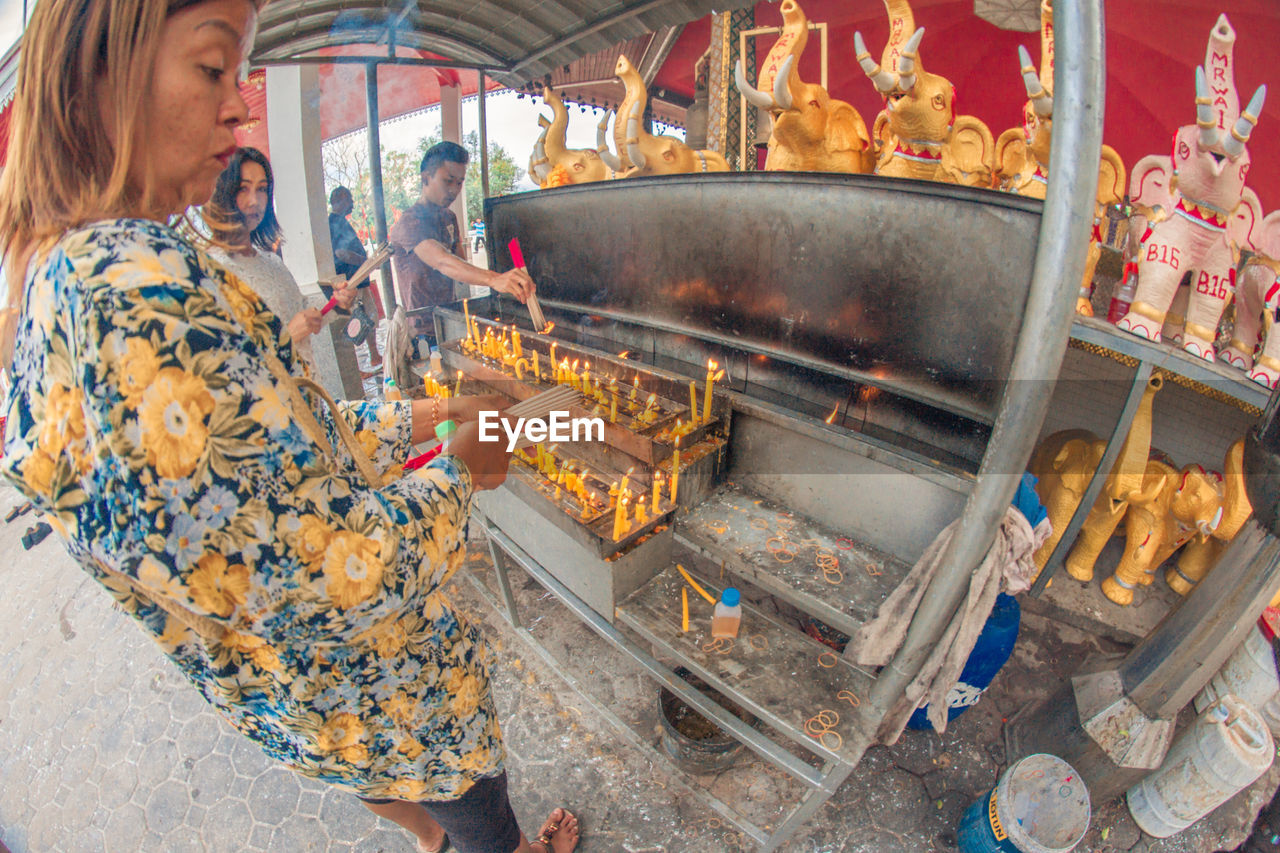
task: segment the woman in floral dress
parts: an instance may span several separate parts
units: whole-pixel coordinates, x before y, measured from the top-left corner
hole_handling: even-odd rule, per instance
[[[206,199],[235,149],[232,130],[247,118],[236,80],[257,20],[250,0],[41,0],[24,36],[8,163],[0,180],[0,243],[11,286],[4,318],[5,362],[12,372],[2,470],[52,522],[72,556],[118,601],[230,723],[291,769],[351,791],[414,833],[422,850],[444,849],[447,830],[461,851],[570,851],[578,840],[577,820],[557,808],[532,844],[518,831],[507,798],[502,746],[479,635],[449,606],[440,589],[462,561],[471,492],[502,484],[509,459],[501,443],[478,442],[477,402],[433,412],[431,401],[339,404],[333,411],[307,385],[289,333],[250,287],[186,242],[169,219]],[[408,476],[398,465],[444,415],[463,421],[446,454]]]

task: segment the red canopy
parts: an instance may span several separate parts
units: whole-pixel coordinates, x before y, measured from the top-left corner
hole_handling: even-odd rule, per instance
[[[380,119],[385,120],[410,113],[439,103],[441,85],[458,84],[464,97],[478,93],[478,73],[468,70],[436,69],[428,66],[384,64],[378,70],[378,101]],[[366,72],[363,64],[332,64],[319,66],[321,137],[328,140],[366,126]],[[253,73],[242,89],[250,110],[250,123],[236,133],[239,142],[268,152],[266,116],[265,73],[258,71]],[[370,48],[362,46],[326,48],[321,53],[327,56],[367,56]],[[423,58],[439,58],[424,51],[400,48],[399,55]],[[504,88],[490,77],[486,83],[486,91]]]
[[[1248,182],[1269,210],[1280,201],[1280,87],[1280,68],[1269,53],[1280,40],[1280,4],[1272,0],[1128,0],[1105,3],[1107,72],[1104,141],[1116,149],[1128,167],[1147,154],[1167,154],[1175,128],[1195,122],[1194,68],[1203,62],[1209,33],[1221,12],[1226,12],[1237,34],[1235,58],[1239,98],[1243,107],[1257,86],[1267,82],[1271,96],[1249,145],[1253,165]],[[974,0],[911,0],[916,26],[926,30],[919,54],[926,70],[949,78],[956,87],[958,112],[981,118],[996,137],[1008,127],[1020,126],[1026,94],[1019,72],[1017,45],[1024,45],[1039,64],[1039,33],[1003,30],[974,15]],[[883,102],[854,59],[853,34],[858,29],[878,62],[888,34],[888,21],[882,3],[839,0],[800,0],[809,20],[829,24],[829,89],[832,96],[849,102],[861,113],[869,129]],[[707,48],[710,26],[704,21],[687,26],[653,83],[686,95],[693,95],[693,65]],[[800,65],[801,77],[810,83],[820,81],[819,41],[814,33]],[[755,8],[757,27],[781,26],[781,14],[776,3],[760,2]],[[762,59],[777,36],[767,35],[757,38],[757,57]]]

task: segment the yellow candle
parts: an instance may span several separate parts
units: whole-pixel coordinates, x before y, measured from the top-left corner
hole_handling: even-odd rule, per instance
[[[652,492],[651,511],[655,516],[659,511],[659,507],[661,500],[662,481],[660,472],[655,471]]]
[[[582,381],[584,386],[584,390],[586,390],[586,387],[590,381],[590,367],[589,362],[585,362],[584,369],[582,375]]]
[[[625,516],[625,500],[619,499],[616,503],[615,508],[612,538],[616,540],[620,539],[622,535],[622,526]]]
[[[635,508],[635,520],[638,525],[644,525],[648,520],[645,511],[644,501],[640,500],[637,500]]]
[[[453,395],[457,397],[460,393],[461,382],[463,378],[463,371],[458,369],[457,373]]]
[[[518,331],[513,330],[512,336],[513,338],[513,346],[515,357],[518,358],[523,355],[520,336]]]
[[[609,490],[609,508],[614,508],[617,502],[619,491],[619,485],[617,481],[613,481]]]
[[[696,384],[693,380],[689,382],[690,406],[690,416],[692,421],[696,423],[698,414],[697,400],[696,395]]]
[[[576,477],[576,491],[582,501],[587,501],[586,477],[589,472],[589,469],[583,469],[582,473]]]
[[[634,471],[634,465],[625,472],[625,473],[620,485],[620,495],[625,495],[628,489],[630,476]]]
[[[556,343],[552,342],[550,345],[549,354],[549,364],[554,367],[557,363],[555,358],[556,350]]]
[[[617,404],[618,400],[616,391],[611,395],[610,414],[610,423],[615,424],[617,423]]]
[[[629,396],[629,401],[634,403],[640,386],[640,381],[637,373],[634,378],[632,387]]]
[[[675,444],[675,448],[672,459],[672,471],[670,483],[670,501],[674,506],[677,501],[678,492],[679,472],[680,454],[679,447],[679,438],[677,437]]]
[[[533,368],[535,377],[538,382],[541,382],[541,375],[539,359],[539,355],[536,349],[533,353]]]
[[[561,486],[559,485],[555,486],[554,500],[559,501],[561,497]]]
[[[717,365],[713,360],[708,360],[708,370],[706,380],[706,386],[703,404],[702,423],[709,423],[711,412],[711,405],[713,390],[715,373]]]
[[[681,587],[682,599],[682,628],[683,632],[688,632],[689,628],[689,616],[688,593],[687,587]]]
[[[577,371],[580,359],[575,359],[569,369],[570,373],[570,382],[573,387],[580,391],[583,390],[580,380],[580,376]]]
[[[466,333],[463,338],[469,338],[471,333],[472,324],[471,323],[471,316],[469,312],[469,299],[464,299],[463,301],[465,328],[466,326]]]

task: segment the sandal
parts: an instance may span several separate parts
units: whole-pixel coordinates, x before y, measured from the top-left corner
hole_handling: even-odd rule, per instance
[[[561,828],[561,823],[549,818],[536,838],[532,843],[537,843],[542,845],[546,853],[555,853],[552,838]],[[562,808],[558,808],[562,815],[561,821],[566,821],[574,817],[571,813]],[[580,822],[578,827],[578,836],[573,842],[573,850],[581,840]]]

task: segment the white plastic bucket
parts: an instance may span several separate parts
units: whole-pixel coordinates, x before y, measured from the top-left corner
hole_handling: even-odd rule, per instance
[[[1134,820],[1143,831],[1161,839],[1176,834],[1215,809],[1264,773],[1270,766],[1274,757],[1273,739],[1260,715],[1232,694],[1227,694],[1209,706],[1177,739],[1161,766],[1128,791],[1127,803]]]
[[[1255,624],[1244,640],[1195,699],[1195,708],[1198,714],[1222,696],[1231,693],[1258,712],[1280,691],[1280,681],[1277,677],[1276,661],[1271,644]],[[1268,726],[1275,735],[1276,730]]]

